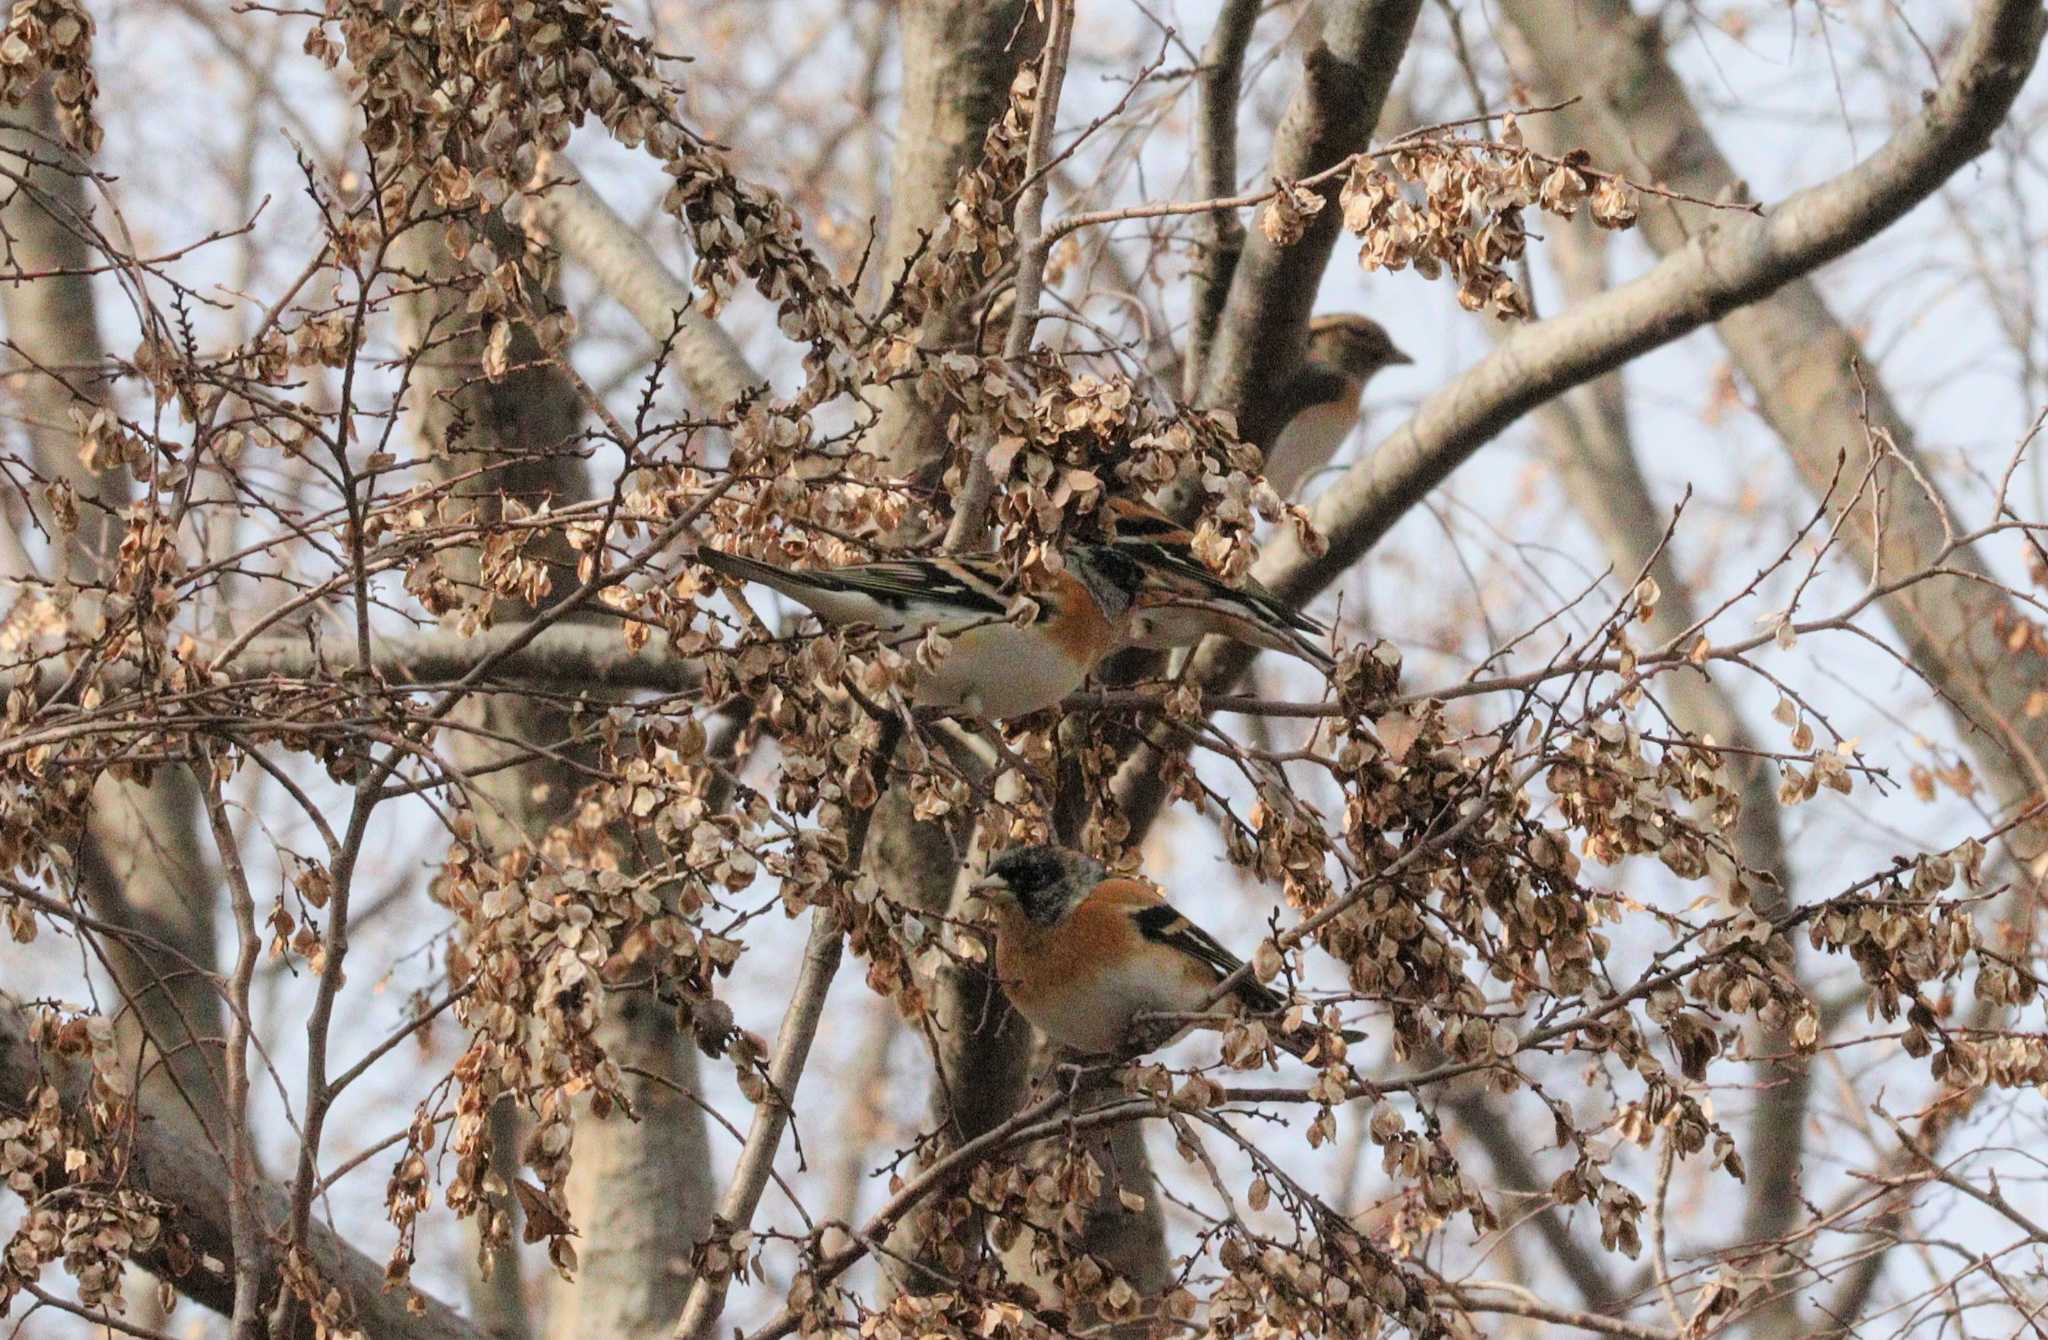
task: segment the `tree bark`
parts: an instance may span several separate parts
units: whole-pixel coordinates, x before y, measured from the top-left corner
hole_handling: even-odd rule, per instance
[[[579,179],[557,186],[528,207],[527,223],[538,226],[563,254],[587,269],[603,291],[620,303],[652,339],[671,342],[672,361],[693,399],[706,410],[718,411],[767,383],[721,324],[699,311],[691,289],[670,272],[644,238],[628,224],[585,182]],[[558,159],[551,167],[566,168]]]
[[[167,765],[146,783],[105,775],[97,782],[77,857],[80,890],[98,918],[139,934],[103,939],[106,967],[126,1008],[119,1014],[124,1054],[138,1061],[152,1112],[166,1119],[190,1120],[225,1148],[221,1005],[213,973],[217,962],[214,923],[218,879],[201,842],[196,783],[182,765]],[[46,575],[63,587],[104,582],[111,572],[129,488],[123,468],[90,470],[81,462],[72,410],[95,410],[105,396],[105,355],[87,269],[104,259],[88,241],[84,165],[64,147],[47,87],[40,87],[0,121],[0,162],[19,175],[0,207],[13,264],[43,277],[0,285],[0,304],[9,340],[30,363],[10,366],[4,380],[44,477],[65,482],[81,499],[79,528],[62,539],[61,572]],[[75,636],[99,635],[100,601],[73,598]]]
[[[578,1229],[579,1280],[550,1282],[545,1335],[648,1334],[667,1324],[683,1304],[690,1278],[681,1268],[710,1221],[710,1168],[702,1115],[680,1094],[698,1089],[696,1051],[678,1032],[673,1013],[642,992],[608,994],[597,1040],[627,1072],[625,1090],[638,1121],[617,1110],[605,1121],[579,1120],[576,1155],[567,1189],[571,1219]],[[407,312],[414,342],[437,341],[415,374],[417,427],[429,466],[448,477],[478,470],[462,490],[487,517],[497,515],[509,495],[530,505],[575,503],[590,492],[580,462],[562,451],[581,425],[582,405],[561,371],[540,362],[540,349],[523,329],[514,336],[510,372],[494,383],[481,378],[483,342],[462,314],[460,297],[445,289],[416,296]],[[493,695],[462,709],[485,732],[452,736],[451,755],[470,780],[469,800],[487,849],[502,852],[525,846],[541,852],[573,818],[582,784],[572,761],[596,755],[561,706]],[[435,276],[455,273],[438,241],[417,230],[406,239],[415,267]],[[630,871],[638,850],[629,832],[611,834],[608,856]],[[536,744],[553,747],[568,757],[503,767]],[[574,556],[558,538],[542,552],[564,572],[574,572]],[[534,607],[503,601],[498,607],[509,620],[528,619],[551,603],[547,597]],[[519,1269],[516,1250],[497,1248],[491,1272]],[[494,241],[500,255],[516,254],[516,237],[505,227]],[[532,1323],[520,1316],[502,1323],[528,1334]],[[691,380],[713,384],[723,375],[700,371]],[[716,346],[716,338],[699,330],[700,345]]]
[[[166,1205],[159,1247],[134,1255],[138,1264],[172,1283],[184,1296],[225,1317],[234,1306],[234,1258],[228,1209],[231,1198],[221,1157],[202,1137],[171,1122],[143,1119],[122,1128],[128,1141],[125,1185],[150,1195]],[[420,1307],[414,1311],[405,1292],[384,1290],[384,1264],[364,1254],[318,1221],[310,1231],[306,1245],[321,1279],[342,1294],[346,1311],[366,1334],[385,1340],[485,1340],[486,1333],[434,1298],[415,1294]],[[38,1052],[30,1043],[26,1019],[17,1001],[0,994],[0,1112],[24,1116],[29,1093],[45,1084],[55,1084],[66,1119],[86,1122],[91,1076],[85,1065]],[[252,1197],[260,1222],[277,1225],[289,1218],[289,1197],[283,1188],[266,1180],[257,1184]],[[260,1294],[271,1298],[282,1287],[275,1257],[266,1258]],[[181,1272],[160,1244],[179,1233],[188,1247]]]
[[[1035,55],[1043,35],[1032,5],[1022,0],[905,0],[900,10],[903,87],[891,172],[891,212],[879,260],[881,289],[886,294],[949,208],[959,175],[978,160],[987,131],[1007,106],[1010,86],[1022,62]],[[911,380],[881,390],[882,409],[868,438],[889,477],[913,477],[928,473],[942,454],[945,405],[921,401]],[[916,337],[925,348],[959,343],[967,338],[974,294],[964,293],[927,316]]]

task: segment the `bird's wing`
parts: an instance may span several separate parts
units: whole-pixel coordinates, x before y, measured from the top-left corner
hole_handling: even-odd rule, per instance
[[[1111,535],[1117,542],[1147,542],[1184,547],[1192,541],[1192,535],[1185,527],[1151,505],[1135,499],[1119,497],[1110,499],[1107,505],[1108,519]]]
[[[816,593],[859,596],[900,612],[915,606],[945,606],[970,614],[1001,616],[1009,609],[1009,600],[999,573],[985,565],[948,559],[920,558],[881,561],[839,568],[787,569],[735,554],[707,549],[699,550],[698,560],[706,566],[740,580],[762,583],[801,601]]]
[[[1145,565],[1168,591],[1176,590],[1194,599],[1237,604],[1259,615],[1267,622],[1317,638],[1327,638],[1329,627],[1283,602],[1265,586],[1249,576],[1235,588],[1219,578],[1191,552],[1192,534],[1183,526],[1149,504],[1126,498],[1115,498],[1109,504],[1112,540]]]
[[[1119,540],[1119,545],[1132,552],[1156,579],[1154,586],[1162,598],[1170,600],[1175,593],[1192,600],[1238,606],[1252,616],[1275,627],[1318,638],[1327,637],[1330,629],[1319,621],[1291,607],[1255,579],[1248,578],[1238,587],[1224,582],[1186,550],[1163,542]]]
[[[1001,616],[1009,609],[1009,601],[997,576],[976,565],[945,559],[904,559],[877,562],[807,574],[822,579],[829,579],[836,589],[862,594],[894,608],[905,608],[912,604],[949,606],[968,612]]]
[[[1135,911],[1132,919],[1145,937],[1205,963],[1214,970],[1219,981],[1243,968],[1243,962],[1218,943],[1213,937],[1164,902]],[[1247,975],[1233,990],[1233,994],[1256,1013],[1276,1013],[1284,1008],[1286,1001]]]
[[[1355,406],[1358,396],[1357,384],[1341,370],[1326,363],[1312,360],[1302,364],[1279,392],[1282,411],[1288,419],[1310,407],[1339,401],[1348,396]]]

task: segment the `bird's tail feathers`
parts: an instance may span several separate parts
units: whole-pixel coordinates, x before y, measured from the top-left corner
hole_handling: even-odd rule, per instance
[[[1269,1035],[1276,1044],[1298,1058],[1306,1060],[1314,1044],[1314,1037],[1302,1037],[1282,1031],[1278,1026],[1279,1018],[1288,1008],[1288,1000],[1259,982],[1247,979],[1234,990],[1233,995],[1249,1014],[1262,1017],[1268,1024]],[[1356,1030],[1344,1029],[1339,1032],[1346,1043],[1358,1043],[1365,1040],[1365,1034]]]
[[[1288,646],[1278,649],[1308,662],[1326,675],[1333,673],[1336,667],[1336,659],[1328,650],[1304,637],[1296,636]]]
[[[1303,1037],[1282,1032],[1275,1028],[1269,1032],[1276,1044],[1298,1058],[1306,1061],[1317,1040],[1313,1037]],[[1358,1030],[1340,1030],[1340,1035],[1347,1044],[1355,1044],[1365,1041],[1365,1035]]]
[[[1282,625],[1275,621],[1226,609],[1238,631],[1238,639],[1252,645],[1280,652],[1305,661],[1327,675],[1335,670],[1335,658],[1320,645],[1302,632]]]

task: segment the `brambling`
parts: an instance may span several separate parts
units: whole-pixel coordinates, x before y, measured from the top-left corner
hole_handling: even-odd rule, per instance
[[[1191,645],[1212,634],[1305,659],[1327,673],[1334,668],[1334,659],[1321,644],[1330,638],[1329,627],[1286,604],[1255,579],[1247,577],[1237,587],[1225,582],[1195,556],[1190,531],[1148,504],[1120,497],[1108,500],[1106,528],[1111,542],[1137,560],[1146,578],[1129,611],[1128,645],[1158,650]]]
[[[1133,1022],[1145,1014],[1190,1014],[1209,1009],[1217,985],[1244,966],[1241,961],[1167,903],[1159,890],[1143,880],[1110,875],[1105,867],[1079,852],[1048,843],[1014,847],[996,858],[970,892],[995,910],[997,976],[1017,1011],[1056,1044],[1085,1054],[1108,1053],[1126,1043]],[[1226,1002],[1251,1015],[1278,1016],[1287,1009],[1288,1001],[1247,974],[1232,986]],[[1274,1029],[1273,1039],[1298,1057],[1307,1053],[1307,1045]],[[1362,1035],[1346,1032],[1346,1041],[1359,1041]]]
[[[913,692],[916,705],[959,710],[990,720],[1021,716],[1055,704],[1079,687],[1104,657],[1124,644],[1125,616],[1145,577],[1133,558],[1112,545],[1081,545],[1064,553],[1065,564],[1048,588],[1028,593],[1036,611],[1026,614],[1011,573],[993,559],[937,557],[900,559],[832,568],[795,570],[708,548],[698,550],[698,562],[736,581],[760,583],[788,596],[832,624],[869,624],[900,650],[935,631],[950,642],[948,655],[920,675]]]
[[[1292,497],[1304,479],[1328,464],[1359,423],[1362,396],[1370,378],[1385,367],[1413,363],[1413,359],[1396,346],[1382,326],[1363,315],[1347,313],[1321,316],[1311,321],[1309,342],[1303,363],[1282,389],[1283,412],[1290,416],[1264,459],[1264,476],[1281,497]]]

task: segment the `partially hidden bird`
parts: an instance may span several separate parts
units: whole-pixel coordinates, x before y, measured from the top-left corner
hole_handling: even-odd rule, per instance
[[[1104,657],[1125,644],[1125,615],[1146,577],[1135,559],[1111,544],[1078,545],[1064,553],[1064,565],[1047,588],[1030,592],[1037,610],[1020,621],[1016,617],[1019,591],[1009,570],[991,558],[920,557],[827,568],[791,569],[707,547],[698,549],[697,562],[735,581],[760,583],[784,594],[832,624],[869,624],[901,650],[935,631],[951,645],[936,667],[921,672],[912,695],[917,705],[962,711],[985,719],[1006,719],[1048,708],[1078,688]]]
[[[1084,853],[1048,843],[1013,847],[996,857],[970,893],[994,910],[996,976],[1015,1009],[1057,1045],[1084,1054],[1107,1054],[1132,1041],[1132,1027],[1144,1014],[1185,1015],[1222,1007],[1277,1020],[1289,1002],[1245,972],[1217,1006],[1210,1003],[1220,984],[1244,964],[1166,901],[1159,889],[1144,880],[1115,875]],[[1272,1028],[1273,1041],[1298,1056],[1308,1056],[1312,1044]],[[1346,1031],[1345,1041],[1358,1042],[1363,1035]]]
[[[1253,577],[1232,585],[1216,575],[1195,555],[1192,533],[1156,508],[1133,498],[1115,497],[1106,504],[1105,530],[1111,543],[1133,556],[1146,575],[1127,616],[1129,645],[1159,650],[1192,645],[1213,634],[1304,659],[1327,673],[1335,667],[1328,647],[1330,627],[1290,606]]]
[[[1279,392],[1286,423],[1266,453],[1263,474],[1280,496],[1292,499],[1305,479],[1328,464],[1359,423],[1363,392],[1373,376],[1386,367],[1413,363],[1413,358],[1398,348],[1381,324],[1356,313],[1337,313],[1313,318],[1304,361]]]

